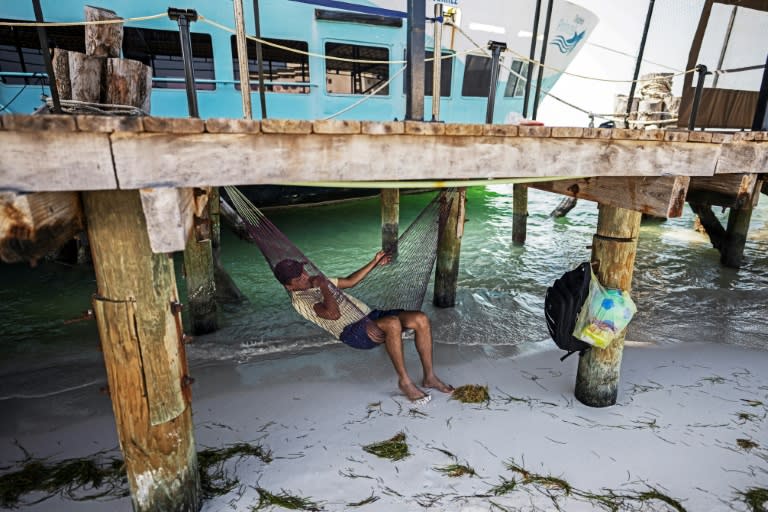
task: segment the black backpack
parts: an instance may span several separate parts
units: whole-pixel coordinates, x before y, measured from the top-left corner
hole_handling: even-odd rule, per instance
[[[581,356],[591,345],[574,337],[572,333],[574,329],[577,317],[588,295],[591,276],[590,262],[584,262],[574,269],[567,272],[553,283],[547,290],[544,305],[546,322],[550,335],[558,347],[568,352],[560,359],[562,361],[577,351]]]

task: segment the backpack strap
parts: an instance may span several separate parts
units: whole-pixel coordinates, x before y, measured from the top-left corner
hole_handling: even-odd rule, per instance
[[[586,352],[588,350],[592,347],[590,345],[590,347],[582,349],[583,350],[576,350],[568,351],[565,355],[560,358],[561,363],[562,362],[567,358],[573,354],[578,352],[579,353],[579,357],[583,356]]]

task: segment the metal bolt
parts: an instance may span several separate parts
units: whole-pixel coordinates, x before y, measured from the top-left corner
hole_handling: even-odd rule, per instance
[[[171,304],[171,310],[173,314],[180,314],[183,308],[183,304],[177,301],[172,301]]]

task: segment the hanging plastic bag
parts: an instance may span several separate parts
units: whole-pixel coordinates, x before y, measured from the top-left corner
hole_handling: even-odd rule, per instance
[[[627,292],[617,289],[613,289],[602,286],[592,271],[588,295],[578,315],[573,332],[574,337],[599,348],[605,348],[625,329],[637,311],[635,304]]]

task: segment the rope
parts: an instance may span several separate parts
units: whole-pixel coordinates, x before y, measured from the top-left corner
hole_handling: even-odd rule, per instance
[[[131,105],[111,104],[107,104],[81,101],[77,100],[67,100],[61,99],[60,104],[64,111],[72,113],[85,112],[107,115],[142,115],[147,116],[150,114],[137,107]],[[46,97],[45,102],[48,107],[52,107],[53,103],[51,97]]]
[[[527,63],[542,67],[549,70],[573,77],[596,81],[614,83],[634,83],[643,82],[644,80],[639,78],[636,80],[627,80],[609,79],[594,77],[568,72],[562,69],[547,65],[535,60],[533,60],[515,51],[508,48],[506,51],[519,59]],[[682,71],[672,74],[670,78],[696,72],[697,68],[695,67],[689,70]]]
[[[0,21],[0,26],[21,27],[66,27],[75,26],[98,25],[145,21],[167,17],[167,12],[152,15],[130,18],[121,18],[102,20],[67,22],[36,22]]]
[[[388,80],[378,86],[369,93],[365,95],[360,99],[354,103],[337,112],[321,119],[325,120],[332,119],[358,106],[377,94],[381,90],[388,85],[398,76],[405,70],[407,66],[403,66]]]
[[[407,60],[375,60],[355,59],[331,56],[297,49],[286,46],[253,36],[246,35],[247,39],[275,48],[309,57],[331,60],[342,62],[370,64],[406,64]],[[198,15],[198,20],[204,22],[221,30],[234,34],[236,33],[233,29],[212,20],[202,15]],[[473,48],[462,52],[457,52],[439,57],[442,59],[450,59],[476,51],[482,47],[478,46],[477,48]],[[431,62],[435,57],[425,58],[425,62]]]

